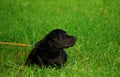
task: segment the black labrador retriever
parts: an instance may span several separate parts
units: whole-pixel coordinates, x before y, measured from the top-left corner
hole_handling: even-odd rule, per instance
[[[50,32],[50,33],[45,36],[45,38],[35,44],[35,46],[30,53],[25,64],[26,65],[30,66],[32,64],[36,64],[40,66],[44,65],[46,66],[50,66],[48,65],[55,67],[53,66],[57,66],[60,67],[64,65],[64,64],[67,60],[67,55],[65,51],[64,52],[64,48],[72,47],[75,43],[76,39],[74,36],[70,36],[64,31],[60,29],[56,29]]]

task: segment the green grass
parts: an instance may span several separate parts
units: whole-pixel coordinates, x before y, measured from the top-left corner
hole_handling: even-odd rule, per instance
[[[28,67],[23,66],[26,60],[26,58],[32,47],[23,47],[7,45],[0,45],[0,77],[120,77],[120,6],[120,1],[118,0],[64,0],[0,0],[0,41],[21,43],[34,44],[41,39],[49,32],[54,29],[59,28],[65,30],[68,34],[75,35],[77,38],[76,45],[73,47],[66,49],[66,51],[68,55],[68,60],[64,67],[58,70],[59,69],[51,68],[44,68],[40,69],[38,66]]]

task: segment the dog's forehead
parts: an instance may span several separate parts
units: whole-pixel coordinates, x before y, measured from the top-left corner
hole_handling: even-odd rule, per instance
[[[54,30],[50,33],[57,34],[65,34],[66,32],[65,31],[60,29],[55,29],[57,30]]]

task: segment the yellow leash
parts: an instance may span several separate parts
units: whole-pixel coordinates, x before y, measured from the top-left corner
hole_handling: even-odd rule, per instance
[[[0,42],[0,44],[8,45],[12,45],[21,46],[33,46],[29,44],[24,44],[16,43],[4,42]],[[0,34],[2,33],[1,31]]]
[[[12,45],[21,46],[32,46],[30,44],[26,44],[14,43],[4,42],[0,42],[0,44],[8,45]]]

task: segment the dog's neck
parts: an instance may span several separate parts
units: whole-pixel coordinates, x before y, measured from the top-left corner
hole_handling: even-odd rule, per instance
[[[47,43],[41,41],[37,43],[35,43],[37,44],[33,47],[44,51],[47,53],[53,53],[51,54],[57,53],[61,50],[63,50],[63,48],[60,48],[52,47]]]
[[[40,49],[46,51],[55,51],[64,50],[62,49],[55,48],[51,48],[41,47],[36,47],[34,48]]]

